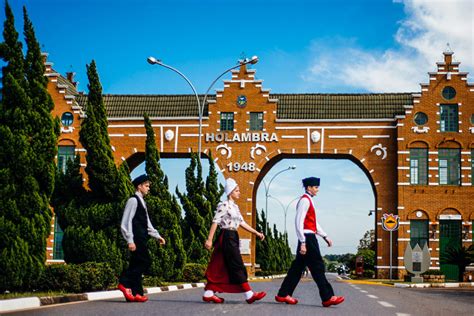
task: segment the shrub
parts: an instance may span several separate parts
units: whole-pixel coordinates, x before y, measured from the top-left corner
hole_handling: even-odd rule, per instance
[[[369,270],[364,270],[363,275],[363,277],[369,278],[373,278],[375,274],[375,271],[373,270],[367,269]]]
[[[108,263],[102,263],[89,262],[81,264],[51,265],[47,266],[44,273],[41,278],[39,286],[41,290],[50,291],[63,291],[75,293],[79,293],[91,291],[103,290],[107,289],[110,285],[114,284],[116,280],[113,270]]]
[[[438,270],[428,270],[420,275],[423,275],[421,276],[428,275],[444,275],[444,273],[442,271]]]
[[[163,285],[163,281],[160,277],[152,276],[144,276],[143,281],[143,285],[146,286],[153,286],[151,287],[161,286]]]
[[[193,263],[189,263],[185,265],[183,272],[183,277],[185,281],[192,282],[197,282],[203,279],[205,274],[206,269],[206,265],[202,264]]]

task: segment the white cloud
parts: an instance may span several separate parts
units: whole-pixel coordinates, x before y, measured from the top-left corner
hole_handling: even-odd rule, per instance
[[[302,76],[305,81],[317,83],[322,88],[329,88],[343,85],[372,92],[400,92],[419,91],[419,83],[426,82],[427,78],[426,72],[435,70],[435,62],[442,60],[442,53],[448,42],[454,53],[455,60],[461,61],[461,71],[474,71],[474,2],[470,0],[403,0],[398,2],[403,3],[406,15],[405,19],[401,21],[395,37],[398,46],[382,52],[369,51],[356,46],[353,39],[343,39],[316,41],[312,44],[313,62],[306,73]]]

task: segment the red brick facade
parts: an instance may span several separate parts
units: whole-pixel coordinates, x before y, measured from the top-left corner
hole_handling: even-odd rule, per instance
[[[393,265],[400,278],[404,273],[403,256],[406,245],[410,238],[409,221],[417,216],[415,211],[422,211],[422,218],[427,218],[434,227],[440,215],[454,214],[461,215],[465,230],[469,228],[469,235],[464,237],[466,245],[472,242],[471,225],[474,216],[472,204],[474,193],[471,175],[471,150],[474,145],[474,123],[469,121],[474,112],[474,87],[467,83],[465,74],[458,71],[457,64],[451,62],[451,54],[445,54],[445,62],[438,65],[438,72],[430,74],[429,85],[422,85],[421,94],[413,95],[413,103],[406,104],[406,115],[388,119],[307,119],[277,119],[278,99],[273,99],[268,90],[263,89],[261,80],[255,80],[255,70],[249,70],[244,66],[238,71],[233,72],[231,80],[224,80],[224,89],[217,92],[215,98],[209,102],[209,115],[203,119],[202,150],[206,153],[211,152],[224,177],[233,177],[240,185],[242,195],[239,206],[246,221],[255,227],[256,191],[264,176],[275,163],[284,158],[341,158],[350,159],[362,169],[370,180],[374,193],[376,214],[374,223],[377,241],[377,272],[380,277],[388,277],[389,255],[389,234],[380,227],[382,213],[394,213],[401,217],[400,231],[394,234]],[[158,149],[168,157],[187,155],[191,150],[197,151],[198,119],[194,117],[184,118],[152,118]],[[116,163],[127,160],[132,167],[142,162],[146,136],[142,119],[124,117],[109,119],[109,133]],[[47,72],[50,82],[48,88],[56,105],[53,115],[61,116],[66,110],[75,114],[72,129],[64,130],[60,137],[59,144],[74,144],[83,164],[85,160],[78,138],[82,110],[74,101],[74,96],[67,94],[55,80],[60,76],[49,68]],[[443,186],[437,184],[437,150],[444,145],[461,147],[462,159],[462,186]],[[423,142],[429,149],[429,185],[410,185],[409,150],[417,142]],[[439,104],[445,103],[440,91],[448,84],[458,92],[452,102],[459,104],[459,132],[441,133],[439,125]],[[250,240],[250,254],[244,254],[244,260],[252,273],[255,265],[255,238],[242,230],[240,238]],[[220,116],[222,112],[234,113],[234,130],[221,134]],[[249,130],[250,112],[263,112],[263,130],[255,132]],[[427,132],[423,133],[416,129],[412,118],[420,110],[428,115]],[[435,236],[428,245],[432,250],[432,267],[437,267],[437,245]],[[245,96],[247,102],[243,107],[237,104],[238,96]]]

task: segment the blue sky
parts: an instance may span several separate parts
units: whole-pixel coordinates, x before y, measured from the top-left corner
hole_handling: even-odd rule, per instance
[[[92,60],[96,60],[104,92],[112,94],[176,94],[191,93],[190,89],[180,77],[168,70],[148,65],[145,58],[152,55],[179,69],[193,82],[199,93],[204,93],[212,81],[224,70],[235,64],[239,58],[257,55],[261,60],[254,67],[265,88],[274,93],[321,93],[412,92],[420,91],[419,83],[427,81],[427,72],[435,70],[435,62],[440,61],[447,42],[455,53],[454,58],[461,62],[461,71],[474,71],[474,3],[468,0],[355,0],[309,1],[293,0],[185,1],[135,0],[16,0],[10,2],[15,14],[17,30],[22,33],[23,27],[21,6],[26,5],[43,50],[48,53],[54,69],[62,74],[71,71],[76,72],[80,90],[88,92],[85,65]],[[323,177],[321,191],[317,200],[322,225],[335,241],[335,247],[329,250],[323,246],[323,253],[337,253],[354,252],[359,240],[367,229],[373,227],[374,217],[367,216],[375,201],[367,177],[350,161],[334,160],[292,161],[284,160],[275,166],[265,178],[270,179],[275,173],[295,163],[297,169],[283,173],[273,183],[269,193],[286,205],[301,192],[300,179],[310,173]],[[184,186],[183,173],[188,161],[172,162],[163,160],[163,166],[170,179],[171,187]],[[268,204],[272,209],[270,220],[283,230],[283,208],[272,198]],[[293,225],[294,208],[290,206],[287,225],[292,245],[296,243]],[[263,186],[258,191],[257,209],[265,206]],[[294,190],[288,190],[283,184],[291,183]],[[223,88],[222,82],[217,82],[215,89]],[[4,10],[0,11],[0,19],[4,21]]]

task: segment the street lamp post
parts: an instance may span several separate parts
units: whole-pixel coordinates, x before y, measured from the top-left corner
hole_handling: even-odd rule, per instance
[[[297,197],[290,201],[285,207],[281,201],[275,197],[274,197],[270,195],[269,194],[269,198],[271,198],[275,200],[279,203],[282,208],[284,212],[284,227],[285,235],[287,232],[287,212],[289,207],[292,203],[300,198],[301,197]]]
[[[201,161],[202,135],[202,119],[203,115],[204,107],[206,103],[209,92],[217,81],[224,75],[230,71],[237,68],[247,64],[255,64],[259,61],[257,56],[253,56],[251,59],[247,58],[243,60],[239,61],[238,65],[232,67],[226,70],[213,81],[207,90],[203,98],[202,104],[196,90],[191,82],[185,75],[175,68],[171,66],[165,64],[160,60],[153,57],[148,57],[147,60],[149,64],[154,65],[158,65],[164,67],[173,71],[180,75],[189,85],[192,89],[197,101],[198,107],[199,124],[198,139],[198,150],[199,158]]]
[[[292,165],[287,168],[282,170],[277,173],[272,177],[267,185],[265,181],[263,181],[265,190],[265,198],[266,196],[265,203],[265,214],[266,220],[268,223],[268,202],[269,192],[270,186],[273,180],[280,174],[286,171],[293,170],[297,167],[294,165]]]

